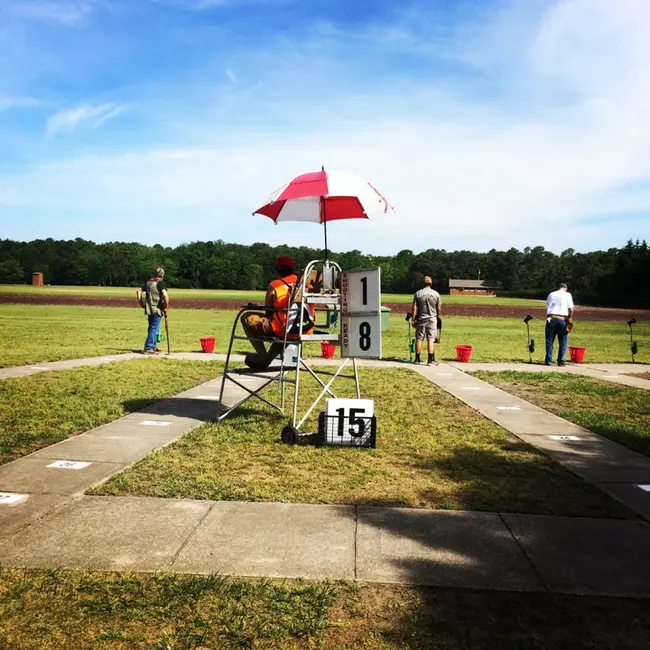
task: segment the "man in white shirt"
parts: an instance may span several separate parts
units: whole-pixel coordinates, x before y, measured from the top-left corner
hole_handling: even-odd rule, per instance
[[[545,365],[550,366],[552,363],[554,341],[557,336],[559,344],[558,357],[558,366],[566,366],[565,357],[568,344],[567,336],[573,326],[574,305],[572,297],[566,284],[562,283],[557,291],[552,292],[548,295],[546,303],[546,309],[547,319],[545,332],[546,336],[546,348]]]

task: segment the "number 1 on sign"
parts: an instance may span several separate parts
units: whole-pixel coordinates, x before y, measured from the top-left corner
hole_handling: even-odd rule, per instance
[[[367,277],[363,277],[360,281],[362,285],[362,305],[366,306],[368,303],[368,294],[367,285],[368,279]]]

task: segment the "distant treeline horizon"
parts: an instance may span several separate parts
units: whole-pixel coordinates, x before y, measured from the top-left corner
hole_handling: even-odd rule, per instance
[[[503,286],[501,294],[516,297],[543,298],[561,282],[567,282],[576,300],[584,304],[638,308],[650,308],[650,252],[646,241],[629,241],[624,247],[579,254],[570,248],[558,255],[539,246],[503,251],[491,250],[485,253],[429,249],[418,253],[405,249],[392,256],[374,256],[355,249],[347,252],[330,253],[330,257],[345,269],[373,266],[381,266],[383,293],[409,293],[419,288],[425,275],[431,276],[435,287],[447,294],[449,279],[485,279]],[[165,278],[170,287],[186,288],[260,290],[274,277],[274,261],[278,255],[292,255],[298,268],[303,268],[309,261],[323,257],[323,250],[306,247],[272,246],[265,243],[242,245],[222,241],[194,242],[171,247],[122,242],[96,243],[78,238],[74,240],[47,239],[22,242],[5,239],[0,241],[0,284],[30,284],[32,272],[43,272],[45,284],[60,285],[138,286],[143,283],[159,265],[166,269]]]

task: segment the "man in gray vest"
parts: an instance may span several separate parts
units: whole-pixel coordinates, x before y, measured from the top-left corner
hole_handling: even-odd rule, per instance
[[[426,335],[428,347],[428,360],[427,365],[432,365],[435,361],[434,345],[436,336],[437,321],[441,314],[441,303],[440,294],[431,288],[432,282],[430,276],[425,276],[424,281],[424,288],[416,292],[414,296],[412,308],[412,320],[415,325],[416,335],[416,349],[415,364],[421,363],[421,352],[423,339]]]
[[[138,301],[143,308],[148,318],[148,333],[144,347],[144,354],[155,354],[159,352],[156,341],[162,318],[169,307],[169,300],[167,292],[167,288],[163,280],[165,271],[161,268],[157,268],[151,278],[142,287],[138,288],[136,293]]]

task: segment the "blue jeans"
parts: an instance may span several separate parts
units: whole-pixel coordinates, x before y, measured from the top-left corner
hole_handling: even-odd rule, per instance
[[[153,350],[156,346],[156,338],[159,330],[162,317],[155,315],[148,315],[148,322],[149,323],[148,330],[148,334],[145,343],[144,350]]]
[[[564,363],[568,345],[567,320],[560,318],[551,318],[549,322],[547,319],[545,331],[546,343],[546,352],[545,363],[548,364],[552,363],[554,341],[557,336],[559,342],[558,359],[558,363]]]

